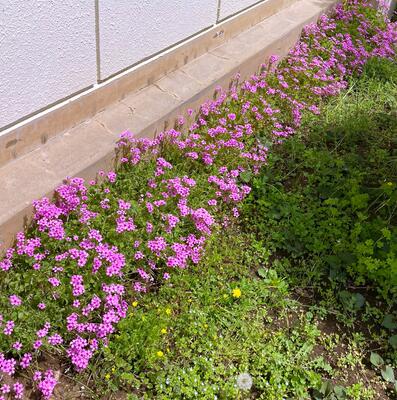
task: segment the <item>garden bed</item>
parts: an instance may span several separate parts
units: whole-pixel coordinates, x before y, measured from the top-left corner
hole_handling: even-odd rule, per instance
[[[383,246],[371,253],[371,261],[379,266],[390,258],[395,260],[397,167],[395,156],[397,149],[397,62],[374,58],[367,63],[362,76],[349,79],[350,91],[338,96],[323,108],[321,116],[305,118],[298,132],[281,145],[273,147],[267,165],[253,181],[253,191],[244,203],[240,221],[218,238],[211,240],[201,265],[174,273],[170,281],[133,304],[133,310],[120,326],[120,332],[105,351],[101,367],[92,371],[95,383],[104,377],[103,392],[124,390],[131,398],[179,398],[348,399],[391,399],[396,397],[393,382],[388,381],[386,367],[397,368],[395,312],[397,298],[394,285],[383,284],[351,271],[352,265],[335,269],[335,260],[343,253],[346,257],[352,243],[356,252],[350,256],[359,260],[363,246],[360,240],[347,240],[362,225],[364,234],[376,237],[378,243],[385,240],[384,229],[391,231],[389,253],[386,257]],[[390,283],[395,277],[393,266],[387,265]],[[366,199],[365,203],[356,203],[358,198]]]
[[[240,392],[231,376],[252,370],[251,375],[241,377],[241,385],[248,385],[252,374],[254,397],[271,398],[315,396],[314,388],[321,390],[321,369],[330,373],[325,356],[312,357],[321,336],[314,311],[304,312],[306,306],[290,298],[286,271],[306,288],[307,265],[299,264],[308,258],[314,278],[324,281],[323,270],[313,268],[336,249],[322,246],[321,241],[337,242],[344,221],[352,213],[357,217],[371,197],[359,195],[348,204],[353,210],[346,216],[329,200],[332,223],[318,204],[306,200],[307,193],[295,192],[297,186],[315,190],[317,174],[310,183],[308,175],[316,170],[314,166],[286,181],[277,182],[294,194],[279,198],[267,191],[266,172],[282,173],[300,156],[299,147],[305,145],[304,137],[289,138],[311,125],[301,124],[313,113],[319,122],[328,101],[348,88],[352,76],[357,76],[370,59],[393,58],[397,28],[370,6],[351,1],[336,9],[334,17],[322,16],[318,24],[306,27],[301,40],[281,64],[274,56],[268,68],[238,89],[236,84],[229,93],[219,92],[216,99],[203,105],[200,114],[185,136],[177,126],[154,140],[135,139],[130,132],[123,133],[119,146],[119,163],[115,172],[100,172],[98,181],[86,184],[76,177],[59,188],[54,202],[44,198],[36,202],[34,222],[28,232],[18,234],[16,245],[0,263],[2,297],[0,301],[2,328],[0,370],[5,381],[4,395],[22,399],[24,387],[29,391],[32,386],[49,398],[61,373],[83,382],[85,396],[100,397],[98,390],[124,388],[146,398],[235,398]],[[396,276],[387,258],[384,263],[373,260],[377,268],[347,267],[343,277],[358,286],[365,284],[385,299],[394,293]],[[348,365],[363,345],[355,336],[355,342],[330,340],[329,348],[345,343],[349,348]],[[394,219],[390,217],[387,224],[376,226],[388,242],[395,240]],[[211,334],[223,354],[216,369],[208,355],[211,350]],[[289,214],[295,210],[298,232],[292,231],[299,243],[297,251],[288,231]],[[341,300],[354,309],[363,301],[358,294],[347,291]],[[322,221],[340,228],[328,236],[316,228]],[[352,184],[359,186],[363,177],[357,172],[356,182],[345,181],[342,193]],[[275,379],[267,368],[272,358],[279,371]],[[352,240],[350,229],[357,221],[348,221],[344,243]],[[335,293],[333,284],[320,296],[328,301]],[[292,160],[283,152],[289,145],[298,149]],[[337,170],[341,160],[333,160],[336,167],[322,166],[330,175]],[[235,231],[240,213],[246,221],[240,233]],[[312,209],[303,213],[305,203],[318,212],[309,226]],[[286,199],[291,201],[287,207],[276,212],[265,207],[281,207]],[[303,163],[320,162],[326,154],[320,154],[318,159],[304,159]],[[77,379],[65,365],[65,355],[68,365],[81,374]],[[64,399],[66,390],[62,384],[57,390]],[[389,359],[376,362],[381,371]],[[165,367],[168,353],[176,357]],[[395,187],[385,185],[385,196]],[[317,241],[303,240],[317,234]],[[183,286],[195,295],[189,298]],[[321,202],[329,201],[323,192]],[[179,128],[186,124],[181,116]],[[262,279],[252,278],[255,271]],[[180,325],[170,327],[170,320]],[[169,336],[170,328],[177,336]]]

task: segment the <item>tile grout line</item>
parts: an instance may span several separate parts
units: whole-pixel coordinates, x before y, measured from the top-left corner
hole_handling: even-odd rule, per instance
[[[95,4],[95,29],[96,49],[96,65],[97,83],[100,83],[101,79],[100,72],[100,42],[99,21],[99,0],[94,0]]]
[[[221,1],[223,0],[218,0],[217,13],[216,20],[216,24],[220,23],[219,22],[220,17],[221,5]]]

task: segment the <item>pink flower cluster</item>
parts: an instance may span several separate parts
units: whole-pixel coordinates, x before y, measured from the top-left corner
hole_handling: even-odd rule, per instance
[[[237,82],[228,93],[218,89],[216,99],[203,104],[196,121],[187,129],[184,118],[179,119],[177,128],[161,133],[154,139],[137,139],[129,132],[122,133],[118,148],[120,164],[117,172],[99,172],[99,180],[86,186],[83,179],[73,178],[56,190],[55,202],[45,198],[34,202],[34,222],[31,230],[17,234],[15,247],[7,250],[4,259],[0,261],[0,278],[4,289],[0,303],[0,375],[14,376],[18,368],[28,369],[43,349],[62,348],[77,371],[85,369],[100,346],[106,346],[119,321],[127,316],[129,301],[150,289],[153,284],[170,279],[173,268],[183,268],[200,263],[209,236],[228,225],[239,216],[239,205],[250,193],[249,179],[266,163],[269,143],[278,143],[294,133],[300,125],[303,111],[318,114],[324,98],[336,95],[347,86],[347,77],[360,70],[370,57],[393,57],[397,34],[396,24],[388,22],[364,1],[349,0],[347,5],[338,5],[333,16],[322,16],[318,23],[306,26],[301,40],[278,66],[278,56],[271,56],[269,67],[237,87]],[[44,398],[50,398],[56,384],[56,377],[52,370],[34,372],[33,381]],[[15,383],[0,387],[0,399],[23,397],[24,386],[15,379]]]
[[[33,376],[33,380],[36,384],[38,389],[41,393],[45,400],[50,398],[57,383],[57,380],[52,370],[48,368],[48,370],[43,373],[45,374],[43,374],[39,371],[36,372]]]

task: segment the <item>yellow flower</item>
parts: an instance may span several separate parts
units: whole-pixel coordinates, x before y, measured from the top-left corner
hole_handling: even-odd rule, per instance
[[[105,377],[106,380],[109,380],[110,378],[110,374],[106,374]]]
[[[208,328],[208,324],[204,324],[204,328]]]
[[[161,358],[162,356],[163,358],[164,354],[162,351],[157,351],[156,356],[157,354],[157,357]]]
[[[238,288],[236,288],[232,290],[232,293],[233,297],[237,298],[241,297],[241,293],[242,294],[240,289]]]
[[[136,301],[135,300],[132,304],[133,307],[137,307],[138,306],[138,302]]]
[[[165,312],[167,315],[171,315],[171,309],[169,308],[168,307],[165,311]]]
[[[111,370],[114,374],[115,371],[115,368],[114,366]]]
[[[167,329],[166,328],[162,328],[161,331],[162,334],[166,334],[167,333]]]

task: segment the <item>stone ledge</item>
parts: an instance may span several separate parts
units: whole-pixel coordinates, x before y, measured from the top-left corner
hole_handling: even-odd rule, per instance
[[[0,245],[2,250],[11,244],[17,231],[21,230],[28,222],[32,211],[31,202],[43,196],[51,196],[55,187],[62,183],[65,177],[79,176],[88,179],[95,178],[98,169],[111,169],[114,158],[114,148],[120,134],[127,129],[141,136],[154,137],[156,133],[172,126],[176,118],[190,108],[196,109],[206,100],[212,97],[217,86],[227,87],[238,71],[243,79],[258,71],[259,66],[272,54],[285,55],[291,46],[298,40],[303,26],[317,18],[335,4],[336,0],[301,0],[246,31],[208,53],[202,55],[178,70],[170,73],[151,85],[125,97],[89,120],[50,140],[39,148],[7,164],[0,168],[0,180],[3,184],[0,202]]]

